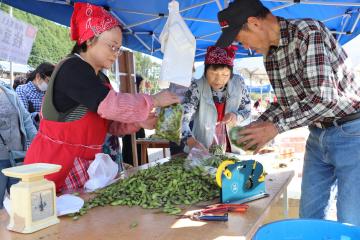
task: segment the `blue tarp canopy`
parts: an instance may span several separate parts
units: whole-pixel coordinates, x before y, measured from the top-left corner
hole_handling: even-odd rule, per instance
[[[267,85],[257,86],[247,86],[249,92],[256,93],[268,93],[272,91],[273,91],[271,85],[269,84],[265,84]]]
[[[86,2],[107,7],[112,11],[123,24],[125,29],[123,45],[131,49],[162,58],[162,54],[160,50],[159,36],[167,19],[169,0],[89,0],[80,2]],[[360,18],[360,4],[359,0],[305,0],[262,0],[263,4],[271,10],[275,15],[287,18],[312,18],[320,20],[333,32],[340,43],[344,44],[360,33],[360,28],[357,26]],[[228,0],[179,0],[181,14],[185,20],[197,40],[196,61],[201,61],[205,54],[206,49],[209,45],[213,45],[219,37],[221,31],[217,21],[217,12],[227,6],[229,2]],[[63,0],[3,0],[2,2],[19,9],[23,10],[64,25],[69,26],[70,19],[73,9],[72,4],[79,1]],[[236,57],[246,57],[253,56],[252,52],[246,49],[240,47]]]

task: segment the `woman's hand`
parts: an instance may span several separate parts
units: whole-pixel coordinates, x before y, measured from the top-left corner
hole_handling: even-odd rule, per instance
[[[237,119],[237,115],[234,113],[231,112],[226,114],[225,115],[222,121],[223,122],[231,126],[236,125]]]
[[[142,128],[151,130],[155,128],[157,120],[157,116],[156,118],[155,113],[150,113],[147,119],[147,120],[144,121],[139,123],[139,126]]]
[[[154,101],[154,106],[157,107],[163,107],[168,106],[175,103],[180,103],[180,100],[178,96],[177,95],[166,90],[158,93],[152,96]]]
[[[199,148],[198,149],[207,151],[209,149],[205,149],[207,148],[202,145],[204,144],[202,144],[195,139],[196,138],[190,137],[187,140],[187,144],[190,150],[195,147],[195,148]]]

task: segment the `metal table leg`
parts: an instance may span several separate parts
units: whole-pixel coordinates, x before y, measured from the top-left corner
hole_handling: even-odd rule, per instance
[[[289,207],[288,196],[287,188],[286,187],[283,193],[283,200],[284,216],[286,218],[288,218]]]

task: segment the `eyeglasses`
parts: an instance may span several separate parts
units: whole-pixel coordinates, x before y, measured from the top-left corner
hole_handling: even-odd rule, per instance
[[[118,47],[110,43],[103,39],[100,40],[102,41],[111,49],[113,53],[120,56],[123,53],[124,49],[123,47]]]

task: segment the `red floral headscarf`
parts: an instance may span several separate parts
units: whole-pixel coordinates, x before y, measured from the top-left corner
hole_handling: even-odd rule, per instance
[[[225,48],[221,48],[216,46],[210,46],[207,48],[207,52],[205,58],[205,64],[224,64],[229,66],[233,66],[237,48],[235,47],[237,46],[230,46]]]
[[[87,40],[104,32],[116,26],[121,26],[118,20],[102,7],[86,3],[79,2],[74,4],[74,10],[71,19],[70,27],[71,29],[71,39],[78,42],[76,44],[80,45]]]

